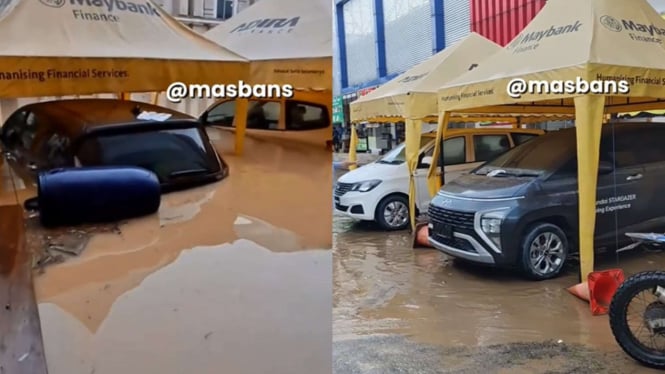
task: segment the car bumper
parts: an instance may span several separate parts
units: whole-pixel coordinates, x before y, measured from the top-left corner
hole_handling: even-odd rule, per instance
[[[489,251],[479,242],[473,236],[456,232],[453,239],[446,239],[440,238],[436,235],[429,235],[429,242],[433,247],[450,256],[477,263],[492,265],[496,265],[495,259]],[[470,246],[474,250],[469,250],[468,246]],[[466,244],[459,244],[461,243],[468,243]]]
[[[358,193],[351,192],[341,196],[334,195],[334,205],[336,211],[354,219],[360,220],[373,221],[376,207],[376,202],[368,196],[357,196],[360,194]]]

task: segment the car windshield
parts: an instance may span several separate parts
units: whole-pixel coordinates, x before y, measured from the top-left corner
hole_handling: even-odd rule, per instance
[[[485,163],[472,173],[479,175],[499,176],[522,176],[527,177],[538,176],[544,173],[556,170],[563,162],[567,161],[570,155],[574,155],[576,151],[575,131],[563,130],[550,133],[538,137],[514,148]]]
[[[167,183],[185,176],[207,175],[219,172],[221,167],[216,156],[211,148],[206,146],[203,130],[195,127],[189,128],[125,133],[121,134],[94,134],[83,141],[77,151],[77,156],[82,166],[137,166],[153,171],[162,183]]]
[[[406,161],[405,150],[405,142],[400,144],[388,152],[381,158],[377,162],[377,163],[398,165],[403,163]],[[427,144],[433,140],[433,137],[422,136],[420,143],[420,149],[424,148]]]

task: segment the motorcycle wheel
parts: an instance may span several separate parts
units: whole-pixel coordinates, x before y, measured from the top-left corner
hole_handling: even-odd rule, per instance
[[[659,369],[665,369],[665,344],[663,344],[663,348],[659,349],[647,346],[636,337],[628,323],[628,309],[634,299],[644,291],[651,292],[658,286],[665,287],[665,272],[655,271],[649,271],[636,274],[627,279],[619,288],[616,292],[612,300],[609,310],[609,319],[612,332],[617,342],[626,353],[635,360],[646,366]],[[665,314],[665,304],[660,303],[654,296],[654,301],[646,307],[647,311],[651,305],[657,305]],[[658,338],[665,342],[665,335]],[[649,329],[643,326],[645,331],[649,332]]]

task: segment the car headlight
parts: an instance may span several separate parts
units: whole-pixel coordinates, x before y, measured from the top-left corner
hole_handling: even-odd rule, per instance
[[[481,213],[480,220],[480,228],[483,234],[496,246],[497,250],[501,251],[501,226],[506,216],[509,211],[508,209],[502,209],[498,210],[490,211]]]
[[[356,183],[355,183],[351,189],[351,191],[366,192],[370,191],[380,184],[382,180],[367,180],[369,181],[364,181]]]
[[[481,229],[487,234],[500,234],[500,227],[503,219],[497,218],[483,217],[481,220]]]

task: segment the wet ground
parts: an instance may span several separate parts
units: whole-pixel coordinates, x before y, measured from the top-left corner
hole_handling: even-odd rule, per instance
[[[49,264],[36,264],[35,281],[49,374],[184,373],[263,373],[306,374],[331,371],[331,313],[332,307],[330,190],[320,188],[331,182],[330,153],[323,150],[248,139],[243,157],[232,156],[232,135],[211,129],[211,137],[230,167],[230,176],[218,183],[163,196],[158,214],[109,225],[90,226],[46,231],[35,224],[29,224],[29,243],[40,258],[57,257]],[[19,191],[19,201],[31,196],[35,192],[29,188]]]
[[[334,292],[333,302],[334,372],[342,374],[415,373],[644,373],[653,372],[638,365],[624,355],[612,337],[607,316],[592,316],[588,304],[569,294],[565,288],[578,283],[577,266],[571,263],[563,277],[543,282],[530,282],[508,272],[459,264],[435,250],[411,249],[412,237],[406,232],[382,232],[372,225],[356,223],[335,214],[333,221],[333,255]],[[632,253],[622,253],[619,257],[607,256],[597,260],[597,269],[620,267],[629,275],[637,271],[665,268],[665,253],[637,250]]]

